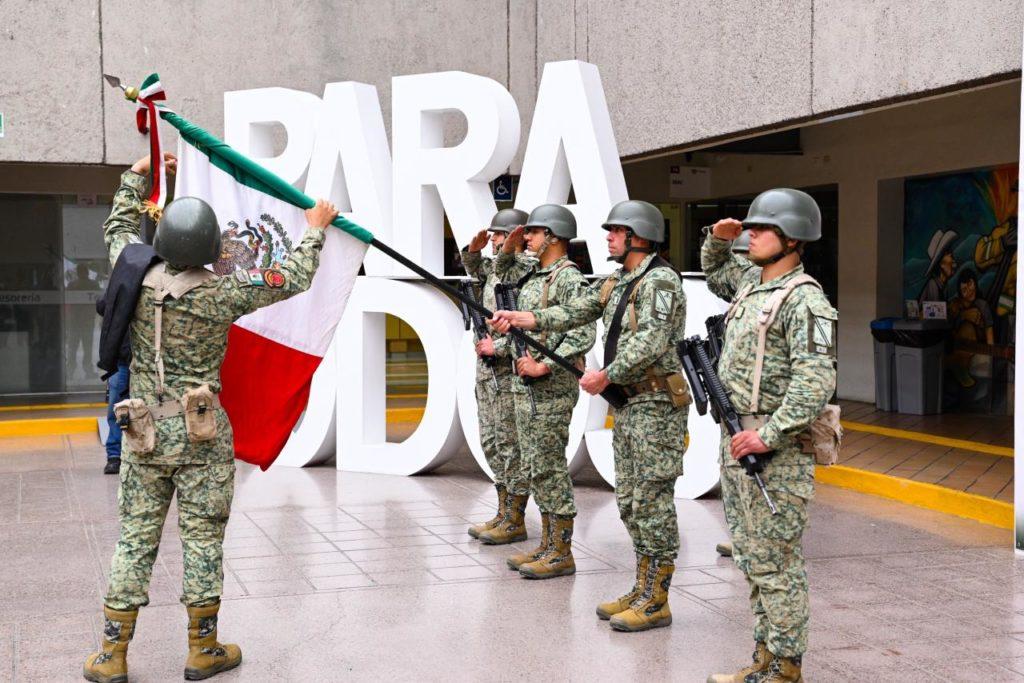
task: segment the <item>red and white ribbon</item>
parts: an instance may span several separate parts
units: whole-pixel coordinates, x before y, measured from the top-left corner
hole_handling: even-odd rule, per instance
[[[139,92],[137,102],[136,123],[141,134],[149,133],[151,169],[152,179],[150,196],[147,202],[153,209],[162,210],[166,201],[167,191],[166,171],[160,141],[158,121],[158,110],[166,108],[156,103],[166,100],[165,92],[157,74],[152,74],[144,82]]]

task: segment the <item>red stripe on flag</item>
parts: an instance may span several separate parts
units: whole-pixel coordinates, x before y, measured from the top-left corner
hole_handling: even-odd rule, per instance
[[[220,398],[232,425],[236,458],[267,469],[278,456],[308,402],[311,379],[322,359],[268,339],[234,324],[230,330],[226,357],[221,370],[222,390]]]

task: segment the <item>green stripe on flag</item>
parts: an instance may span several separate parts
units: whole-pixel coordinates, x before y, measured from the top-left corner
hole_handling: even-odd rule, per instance
[[[159,77],[157,73],[153,73],[148,76],[143,82],[139,89],[141,91],[143,91],[150,86],[155,83],[159,81]]]
[[[312,208],[315,204],[314,200],[278,176],[234,149],[208,132],[169,110],[160,110],[160,116],[178,131],[184,140],[195,147],[209,158],[212,164],[229,174],[239,183],[302,209]],[[368,245],[375,238],[371,232],[355,223],[339,216],[332,224]]]

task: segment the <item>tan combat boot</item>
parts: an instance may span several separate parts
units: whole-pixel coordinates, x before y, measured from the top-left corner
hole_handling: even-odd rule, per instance
[[[104,631],[101,651],[88,656],[83,668],[84,679],[98,683],[126,683],[128,679],[126,655],[129,643],[132,639],[139,610],[123,611],[115,610],[104,606]]]
[[[798,656],[793,658],[785,657],[775,657],[766,670],[758,680],[758,683],[802,683],[803,679],[801,673],[802,657]]]
[[[232,644],[222,644],[217,641],[217,618],[220,602],[209,606],[197,607],[187,607],[189,620],[188,627],[188,638],[189,650],[183,677],[187,680],[202,680],[238,666],[243,659],[239,646]]]
[[[599,604],[596,611],[598,616],[601,620],[608,620],[614,615],[624,611],[629,608],[632,601],[638,597],[641,591],[649,562],[649,557],[637,554],[637,560],[636,577],[632,589],[626,594],[614,600]]]
[[[497,512],[494,517],[485,522],[468,527],[468,534],[473,538],[478,538],[480,533],[493,528],[499,524],[504,517],[507,498],[507,489],[501,485],[496,485],[498,500]]]
[[[632,632],[667,626],[671,624],[672,618],[668,602],[668,592],[675,566],[671,560],[659,560],[655,558],[648,558],[648,564],[644,579],[642,591],[631,604],[629,608],[611,617],[610,626],[615,630]]]
[[[533,579],[546,579],[573,574],[576,570],[574,559],[571,551],[571,543],[574,521],[572,517],[564,517],[551,514],[550,519],[550,540],[547,551],[534,561],[523,564],[518,568],[522,577]]]
[[[731,542],[723,542],[716,544],[716,550],[719,555],[723,557],[733,557],[733,547]]]
[[[768,669],[775,658],[763,642],[756,642],[751,665],[733,674],[713,674],[707,679],[707,683],[744,683],[748,676],[760,673]]]
[[[525,525],[525,512],[528,495],[519,495],[509,494],[507,498],[505,514],[500,522],[496,526],[480,532],[477,539],[488,545],[502,545],[527,540],[527,533]]]
[[[550,543],[550,525],[551,515],[542,512],[542,534],[539,546],[532,550],[526,552],[515,554],[506,559],[506,563],[509,569],[517,571],[524,564],[537,560],[548,551]]]

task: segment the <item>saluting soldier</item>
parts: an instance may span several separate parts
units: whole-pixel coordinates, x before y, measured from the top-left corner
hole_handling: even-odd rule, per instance
[[[529,479],[523,463],[517,438],[512,383],[514,376],[508,341],[505,336],[489,336],[476,342],[476,352],[478,357],[475,393],[481,445],[488,465],[493,473],[497,497],[497,512],[491,520],[469,527],[468,534],[474,538],[496,527],[511,516],[509,509],[524,508],[529,494]],[[503,209],[494,214],[489,228],[478,233],[463,252],[462,261],[468,274],[480,283],[482,304],[491,311],[495,308],[495,286],[502,281],[495,267],[495,258],[483,257],[481,252],[489,239],[494,257],[499,254],[510,232],[528,221],[528,213],[517,209]],[[492,544],[511,543],[525,538],[525,526],[518,524],[519,533],[495,535],[491,538]],[[493,364],[488,366],[484,358],[494,358]]]
[[[542,515],[542,536],[538,548],[509,557],[506,564],[526,578],[546,579],[575,573],[571,544],[576,507],[565,454],[572,411],[578,399],[579,389],[573,375],[544,356],[538,360],[529,353],[516,360],[518,376],[513,385],[518,440],[529,474],[529,488]],[[577,267],[567,256],[569,241],[576,237],[577,227],[574,215],[562,205],[547,204],[534,208],[521,232],[528,252],[538,260],[519,281],[519,308],[542,309],[570,302],[582,295],[588,285]],[[533,336],[565,358],[582,366],[585,354],[594,344],[597,330],[592,323],[557,333],[542,332]],[[511,253],[503,252],[498,258],[499,272],[514,272]],[[489,531],[479,537],[486,541]]]
[[[710,228],[702,249],[702,264],[710,287],[732,299],[718,371],[724,387],[740,415],[745,430],[722,441],[720,458],[723,500],[735,561],[750,585],[755,645],[753,664],[732,675],[716,674],[707,679],[712,683],[749,681],[776,683],[801,680],[802,655],[806,652],[809,613],[807,580],[802,550],[802,536],[807,523],[807,503],[813,494],[815,458],[803,451],[797,438],[819,417],[835,389],[836,377],[834,366],[837,314],[818,284],[803,272],[801,258],[805,244],[821,238],[821,211],[811,196],[794,189],[773,189],[756,196],[745,220],[723,219]],[[748,454],[769,454],[762,477],[780,513],[772,515],[751,477],[741,468],[738,459]],[[729,249],[744,229],[750,234],[749,261],[734,257]]]
[[[633,587],[623,596],[597,606],[598,617],[609,621],[612,628],[623,631],[640,631],[670,625],[672,618],[668,602],[668,592],[679,547],[679,534],[674,498],[675,479],[682,475],[689,393],[674,346],[683,338],[685,323],[685,298],[678,273],[657,254],[658,245],[665,241],[664,219],[658,208],[647,202],[631,200],[614,205],[604,225],[610,257],[623,267],[590,288],[585,295],[553,308],[495,313],[495,326],[501,331],[513,325],[522,329],[554,333],[603,319],[605,330],[604,368],[588,370],[578,383],[588,393],[597,395],[613,384],[622,386],[629,399],[622,409],[613,409],[616,492],[619,513],[631,537],[636,556],[636,577]]]

